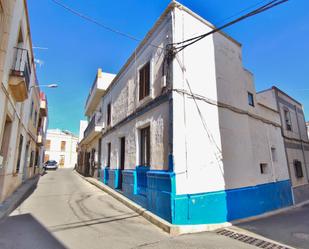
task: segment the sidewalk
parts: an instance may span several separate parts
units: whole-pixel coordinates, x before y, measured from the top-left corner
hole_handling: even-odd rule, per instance
[[[0,222],[1,222],[15,209],[34,191],[36,187],[40,177],[40,175],[38,175],[31,178],[29,179],[20,185],[4,202],[0,204]]]

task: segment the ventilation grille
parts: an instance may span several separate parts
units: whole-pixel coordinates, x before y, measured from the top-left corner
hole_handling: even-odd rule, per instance
[[[274,243],[259,239],[249,236],[231,231],[229,230],[224,229],[222,230],[217,231],[217,234],[225,236],[251,245],[254,246],[261,248],[270,249],[291,249],[290,247],[286,247],[278,244],[274,244]]]

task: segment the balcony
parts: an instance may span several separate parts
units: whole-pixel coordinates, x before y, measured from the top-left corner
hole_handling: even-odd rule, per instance
[[[29,57],[28,50],[19,48],[15,48],[13,65],[9,79],[9,86],[12,95],[16,101],[17,102],[21,102],[25,101],[28,97],[28,92],[30,81],[31,70]]]
[[[100,101],[106,90],[114,78],[116,76],[113,74],[105,73],[100,69],[99,68],[95,79],[92,86],[86,102],[85,109],[85,115],[87,116],[91,116],[94,111],[95,111],[97,106],[100,102]]]
[[[40,93],[40,114],[41,116],[46,117],[48,112],[47,109],[47,99],[45,93],[41,92]]]
[[[104,125],[102,113],[98,112],[96,112],[92,118],[84,132],[84,139],[83,139],[85,142],[90,141],[97,135],[101,133],[103,128],[104,128]]]

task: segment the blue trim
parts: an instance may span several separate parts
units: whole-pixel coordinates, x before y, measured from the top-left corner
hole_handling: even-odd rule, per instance
[[[174,172],[152,170],[148,167],[142,166],[137,166],[135,170],[109,170],[107,177],[109,186],[115,189],[118,187],[119,174],[121,173],[123,181],[122,186],[122,193],[130,199],[164,219],[174,224],[182,225],[191,224],[209,224],[225,222],[257,215],[262,213],[292,205],[291,184],[289,180],[282,181],[235,189],[212,192],[193,194],[176,195],[176,178]]]
[[[150,169],[150,167],[148,166],[138,166],[136,167],[137,183],[137,193],[141,195],[146,197],[147,195],[147,173]]]
[[[122,186],[123,194],[128,197],[128,198],[133,199],[133,196],[137,194],[136,174],[136,171],[134,170],[123,170],[122,173],[122,181],[123,179]]]
[[[101,182],[102,182],[107,185],[108,184],[109,174],[109,169],[110,168],[106,167],[100,170],[100,178],[99,178]]]
[[[181,195],[175,196],[173,202],[174,206],[172,224],[207,224],[220,223],[258,215],[270,211],[292,205],[291,184],[289,180],[264,184],[255,186],[229,190],[197,194]]]
[[[119,169],[110,169],[109,172],[109,178],[108,185],[114,189],[118,189],[119,185],[119,173],[121,173]]]

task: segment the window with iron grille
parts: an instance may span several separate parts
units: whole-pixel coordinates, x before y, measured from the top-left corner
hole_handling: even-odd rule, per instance
[[[294,160],[295,176],[298,178],[302,178],[303,176],[302,163],[299,161],[298,160]]]
[[[150,166],[150,149],[151,151],[150,144],[150,126],[147,127],[140,130],[140,165],[145,166]]]
[[[147,62],[139,71],[139,100],[140,100],[144,99],[147,95],[148,97],[150,93],[150,62]]]

